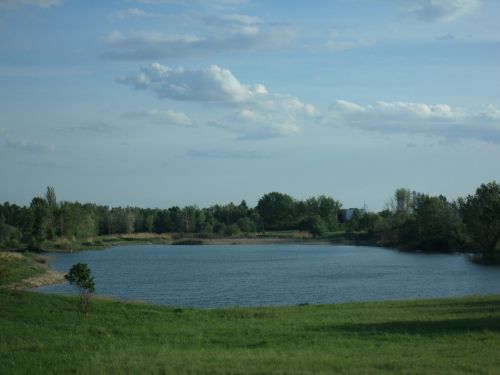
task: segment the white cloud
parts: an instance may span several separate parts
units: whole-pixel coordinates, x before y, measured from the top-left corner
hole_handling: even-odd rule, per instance
[[[11,6],[21,6],[25,5],[29,6],[48,7],[54,6],[62,4],[64,0],[0,0],[0,5]]]
[[[47,144],[36,141],[21,140],[13,139],[7,139],[4,146],[8,149],[17,150],[21,151],[35,154],[55,152],[55,145],[51,144]]]
[[[314,118],[319,115],[313,105],[304,103],[296,97],[284,94],[270,93],[263,84],[244,85],[229,70],[213,65],[203,70],[188,70],[181,67],[173,69],[155,62],[149,67],[141,69],[139,74],[119,79],[119,82],[129,85],[138,90],[146,90],[154,93],[160,98],[166,98],[174,100],[200,102],[209,102],[223,104],[231,109],[231,113],[222,116],[216,120],[209,121],[210,125],[229,130],[240,134],[240,138],[265,138],[296,133],[300,131],[301,124]]]
[[[145,119],[152,122],[157,123],[168,125],[173,125],[185,127],[192,127],[196,126],[195,122],[187,115],[184,113],[171,110],[165,110],[151,109],[145,111],[129,113],[125,115],[130,118]]]
[[[490,142],[500,143],[500,109],[492,105],[487,106],[480,110],[468,110],[457,107],[452,107],[446,104],[430,104],[406,102],[391,102],[379,101],[374,104],[365,106],[339,99],[332,107],[328,121],[334,124],[340,124],[378,132],[420,134],[443,137],[447,139],[473,139]]]
[[[158,63],[153,63],[149,67],[141,69],[139,74],[119,79],[119,82],[131,85],[136,89],[140,89],[152,91],[160,98],[168,98],[176,100],[195,101],[232,102],[242,102],[250,100],[253,96],[264,95],[268,92],[263,85],[246,86],[241,84],[229,70],[213,65],[204,70],[188,70],[181,67],[173,69]]]
[[[227,130],[235,133],[239,135],[239,139],[251,140],[264,139],[295,134],[300,133],[301,129],[298,122],[297,115],[298,114],[274,111],[258,110],[242,109],[231,114],[209,122],[209,125]]]
[[[154,17],[158,17],[159,15],[155,13],[149,13],[141,9],[137,8],[127,8],[129,9],[122,10],[114,13],[109,16],[110,20],[123,20],[129,18],[135,18]]]
[[[261,159],[265,157],[254,151],[237,150],[227,149],[219,149],[206,149],[198,150],[200,149],[193,150],[189,150],[186,152],[186,156],[194,158],[198,158],[229,159]]]
[[[112,125],[106,123],[101,121],[102,122],[86,123],[78,126],[61,128],[56,129],[68,132],[76,132],[93,133],[104,134],[112,132],[119,131],[120,127]]]
[[[234,7],[246,4],[250,2],[250,0],[136,0],[138,3],[154,5],[157,4],[174,4],[191,5],[195,5],[199,4],[204,5],[215,8],[219,8]]]
[[[201,31],[197,33],[180,33],[175,36],[171,33],[138,31],[128,32],[113,31],[106,36],[104,40],[108,47],[108,51],[103,56],[115,59],[145,59],[168,58],[199,55],[231,51],[254,50],[271,50],[291,47],[296,35],[296,30],[288,25],[274,25],[270,26],[264,25],[260,19],[251,16],[238,14],[232,14],[220,17],[202,17],[192,21],[202,21]]]
[[[326,43],[324,43],[324,47],[331,50],[340,51],[348,50],[352,49],[372,46],[375,42],[366,38],[360,38],[351,30],[347,29],[331,28],[328,33],[328,37]]]
[[[405,11],[415,16],[420,20],[426,22],[434,22],[436,21],[447,22],[455,20],[474,11],[480,4],[480,0],[409,0],[405,6]]]

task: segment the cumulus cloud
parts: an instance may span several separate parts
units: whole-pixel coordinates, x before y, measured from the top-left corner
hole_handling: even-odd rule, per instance
[[[213,65],[206,69],[198,70],[189,70],[181,67],[173,69],[155,62],[148,67],[142,69],[138,74],[118,79],[118,82],[126,84],[138,90],[150,91],[160,98],[184,101],[203,102],[222,104],[230,108],[232,112],[209,122],[210,125],[236,132],[240,134],[240,138],[252,139],[265,138],[296,133],[300,131],[300,124],[315,118],[318,114],[314,106],[304,103],[296,97],[289,95],[269,92],[263,84],[244,85],[229,70]]]
[[[203,70],[188,70],[181,67],[173,69],[158,63],[153,63],[149,67],[143,68],[139,74],[118,79],[118,82],[130,85],[138,90],[146,90],[154,92],[159,98],[168,98],[176,100],[195,101],[232,102],[244,102],[249,100],[254,97],[267,94],[266,88],[262,85],[247,86],[240,83],[236,77],[227,69],[221,68],[215,65]]]
[[[170,33],[138,31],[129,32],[113,31],[103,38],[109,49],[103,56],[114,59],[145,59],[168,58],[198,55],[230,51],[255,50],[261,50],[283,48],[291,46],[296,34],[295,29],[288,25],[277,25],[265,26],[260,19],[246,15],[234,14],[220,17],[202,17],[203,29],[200,33],[182,33],[175,35]]]
[[[7,139],[4,146],[8,149],[16,150],[31,153],[33,154],[50,153],[55,151],[55,145],[51,144],[47,144],[36,141],[21,140],[13,139]]]
[[[479,6],[480,2],[479,0],[411,0],[407,2],[405,10],[416,17],[420,20],[426,22],[447,22],[455,20],[474,11]]]
[[[49,7],[58,5],[62,4],[64,0],[0,0],[0,5],[12,7],[19,6],[27,5],[28,6]]]
[[[137,112],[133,112],[126,114],[127,117],[135,119],[145,119],[151,122],[168,125],[173,125],[185,127],[192,127],[196,126],[195,122],[187,115],[184,113],[171,110],[166,110],[151,109],[143,111]]]
[[[370,105],[362,105],[339,99],[331,108],[329,120],[332,123],[355,127],[367,130],[388,133],[398,133],[419,134],[443,137],[449,139],[473,139],[490,142],[500,143],[500,109],[492,105],[486,107],[480,110],[473,111],[457,107],[452,107],[446,104],[430,104],[406,102],[390,102],[380,101]]]

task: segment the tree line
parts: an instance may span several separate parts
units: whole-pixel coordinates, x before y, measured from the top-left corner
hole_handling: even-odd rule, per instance
[[[310,198],[304,201],[294,199],[288,195],[276,192],[265,194],[254,208],[249,207],[244,200],[237,204],[216,205],[206,208],[200,208],[196,206],[187,206],[182,208],[175,206],[166,209],[130,207],[111,207],[89,203],[57,201],[54,187],[48,187],[45,196],[33,198],[29,206],[20,206],[6,202],[0,206],[0,247],[19,247],[24,244],[33,249],[40,248],[44,241],[65,238],[76,240],[85,240],[99,235],[128,234],[139,232],[162,233],[191,233],[214,234],[222,236],[234,236],[242,233],[253,234],[267,230],[292,230],[302,228],[306,229],[311,217],[319,217],[326,229],[333,231],[338,229],[337,215],[342,204],[332,198],[323,196]]]
[[[433,196],[398,188],[384,210],[378,213],[355,209],[348,221],[340,201],[326,196],[313,197],[305,200],[297,200],[287,194],[276,192],[267,193],[260,198],[256,207],[249,207],[244,200],[237,204],[216,205],[206,208],[194,206],[164,208],[111,207],[89,203],[58,201],[53,187],[48,187],[44,197],[34,197],[29,206],[20,206],[6,202],[0,206],[0,248],[19,248],[26,247],[32,250],[41,249],[46,240],[66,239],[70,241],[86,240],[100,235],[127,234],[138,232],[163,233],[191,233],[220,236],[251,235],[266,231],[298,230],[310,232],[313,236],[328,238],[333,233],[344,233],[355,239],[363,239],[373,243],[413,250],[436,251],[453,251],[458,250],[477,251],[485,259],[497,259],[500,243],[500,185],[494,181],[477,187],[474,194],[449,202],[445,196]]]

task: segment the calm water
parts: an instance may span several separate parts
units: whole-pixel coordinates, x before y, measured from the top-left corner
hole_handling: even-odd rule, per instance
[[[83,262],[89,264],[95,277],[96,292],[100,294],[167,305],[201,307],[283,305],[306,303],[314,304],[353,301],[440,297],[500,293],[500,267],[487,267],[474,264],[462,255],[435,255],[406,253],[383,248],[325,245],[152,246],[118,246],[104,251],[88,251],[69,254],[52,254],[51,267],[66,273],[74,263]],[[37,291],[52,293],[72,293],[72,287],[65,284],[40,288]]]

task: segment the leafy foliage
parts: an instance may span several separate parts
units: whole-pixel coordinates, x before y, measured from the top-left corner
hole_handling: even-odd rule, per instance
[[[482,184],[476,191],[474,195],[469,195],[465,201],[460,201],[464,221],[471,236],[475,243],[479,248],[484,257],[489,258],[494,258],[498,257],[498,247],[500,240],[500,185],[494,181],[486,184]]]
[[[79,306],[81,312],[85,313],[88,311],[90,299],[90,294],[95,291],[95,286],[94,279],[91,274],[91,271],[87,264],[83,263],[78,263],[73,265],[68,274],[65,275],[65,279],[69,281],[73,285],[77,288],[80,296],[80,302]]]

